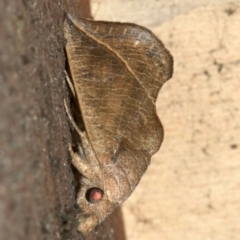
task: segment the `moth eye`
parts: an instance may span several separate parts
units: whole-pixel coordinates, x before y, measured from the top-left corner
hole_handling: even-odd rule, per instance
[[[94,203],[94,204],[100,201],[101,200],[102,200],[104,194],[103,190],[99,188],[94,187],[89,189],[86,192],[86,200],[90,203]]]

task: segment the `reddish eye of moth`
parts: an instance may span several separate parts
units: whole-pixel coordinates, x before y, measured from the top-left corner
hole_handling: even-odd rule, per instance
[[[102,189],[94,187],[95,188],[91,188],[87,190],[86,194],[86,198],[88,202],[92,203],[96,203],[100,201],[103,197],[104,194]]]

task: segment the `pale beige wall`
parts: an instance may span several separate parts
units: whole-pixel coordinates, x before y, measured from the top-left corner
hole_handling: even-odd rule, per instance
[[[92,0],[92,13],[96,19],[134,22],[150,28],[165,44],[175,58],[175,69],[173,78],[163,87],[158,99],[157,110],[165,128],[165,139],[161,149],[153,158],[150,166],[136,190],[123,206],[128,240],[213,240],[240,240],[240,234],[240,29],[240,2],[235,0],[231,1],[199,1],[181,0],[177,1],[149,0]]]

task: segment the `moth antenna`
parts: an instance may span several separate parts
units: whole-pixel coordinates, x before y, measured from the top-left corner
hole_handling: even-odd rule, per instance
[[[79,128],[73,118],[70,112],[70,110],[66,103],[66,101],[64,98],[64,104],[67,115],[71,123],[81,138],[82,138],[83,134],[83,133]]]
[[[66,78],[68,84],[70,89],[71,89],[71,91],[74,97],[76,97],[76,94],[72,83],[68,74],[66,70],[64,70],[64,71]]]

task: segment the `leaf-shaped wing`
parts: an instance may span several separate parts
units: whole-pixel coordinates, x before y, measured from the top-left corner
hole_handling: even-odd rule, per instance
[[[172,75],[173,64],[173,60],[170,54],[161,42],[155,35],[145,28],[133,24],[125,23],[119,23],[101,22],[85,20],[76,20],[71,17],[69,17],[65,24],[65,36],[67,39],[67,44],[66,49],[73,81],[82,114],[87,135],[97,157],[102,163],[106,163],[111,160],[118,150],[121,143],[127,140],[135,150],[140,150],[148,153],[152,156],[159,148],[163,138],[163,130],[159,119],[156,114],[155,103],[159,89]]]

